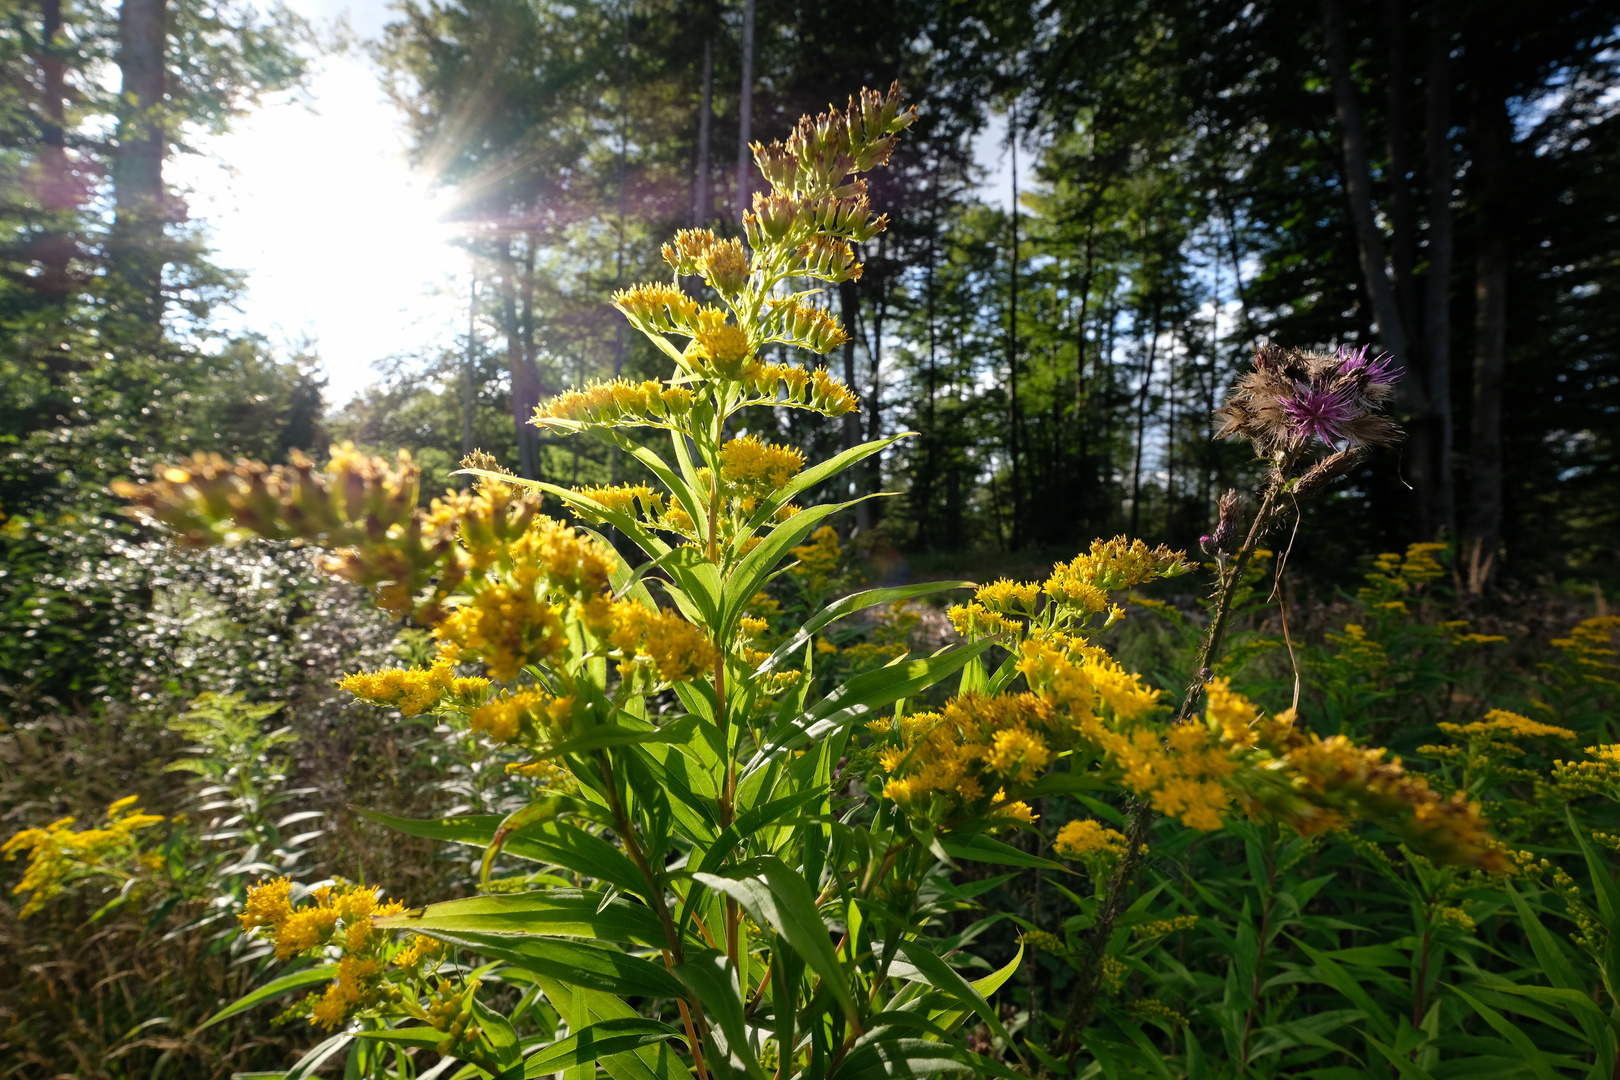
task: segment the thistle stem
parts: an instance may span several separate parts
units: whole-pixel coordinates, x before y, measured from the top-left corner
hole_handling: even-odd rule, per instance
[[[1130,802],[1127,830],[1127,849],[1110,879],[1080,958],[1078,981],[1057,1045],[1058,1053],[1066,1057],[1071,1072],[1080,1048],[1079,1037],[1091,1020],[1101,987],[1103,961],[1111,935],[1141,864],[1154,813],[1148,800],[1137,798]],[[1212,662],[1218,658],[1236,592],[1256,545],[1277,511],[1277,497],[1282,485],[1280,468],[1267,485],[1248,533],[1236,556],[1220,577],[1215,598],[1215,612],[1198,653],[1194,671],[1174,722],[1181,723],[1190,717],[1208,679]]]

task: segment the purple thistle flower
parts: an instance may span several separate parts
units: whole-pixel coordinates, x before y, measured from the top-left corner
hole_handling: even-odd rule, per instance
[[[1295,382],[1292,392],[1281,397],[1279,401],[1295,438],[1302,441],[1315,437],[1331,445],[1345,438],[1343,427],[1359,416],[1353,387],[1328,388],[1308,383]]]
[[[1370,345],[1364,345],[1359,350],[1340,345],[1338,355],[1342,372],[1347,375],[1359,373],[1364,371],[1369,383],[1391,383],[1399,377],[1399,373],[1391,370],[1394,358],[1392,353],[1384,352],[1369,360]]]

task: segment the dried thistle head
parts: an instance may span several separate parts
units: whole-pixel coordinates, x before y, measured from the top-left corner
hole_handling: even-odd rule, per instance
[[[1216,438],[1240,436],[1249,439],[1259,453],[1268,455],[1279,450],[1297,451],[1316,440],[1336,450],[1393,444],[1403,437],[1399,428],[1379,411],[1391,397],[1398,374],[1388,353],[1369,359],[1369,348],[1351,349],[1341,347],[1336,354],[1315,353],[1267,344],[1256,349],[1252,370],[1237,379],[1224,405],[1215,412],[1224,422]]]

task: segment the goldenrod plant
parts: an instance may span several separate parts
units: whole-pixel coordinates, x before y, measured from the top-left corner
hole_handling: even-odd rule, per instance
[[[1315,835],[1369,817],[1436,859],[1490,870],[1502,859],[1467,799],[1443,796],[1376,750],[1312,734],[1292,710],[1268,715],[1211,673],[1199,673],[1179,710],[1096,643],[1128,590],[1192,570],[1181,554],[1122,538],[1098,542],[1039,582],[940,582],[828,597],[774,650],[760,649],[762,590],[796,558],[812,595],[828,587],[838,544],[828,521],[851,503],[811,503],[812,492],[902,436],[874,440],[817,463],[763,435],[765,409],[802,409],[833,418],[858,408],[855,395],[821,366],[782,360],[787,348],[824,355],[845,332],[817,299],[819,286],[860,276],[858,246],[883,229],[861,174],[883,165],[914,116],[894,87],[802,121],[787,140],[753,148],[766,182],[736,239],[685,229],[663,248],[672,279],[619,292],[615,305],[669,362],[665,379],[590,384],[541,404],[533,422],[555,433],[606,438],[644,470],[634,483],[576,490],[511,475],[483,454],[465,462],[476,483],[419,507],[417,470],[337,447],[323,472],[305,459],[278,468],[199,457],[119,490],[141,514],[197,545],[263,535],[325,546],[331,571],[375,589],[379,604],[430,627],[438,650],[431,664],[350,675],[343,684],[359,699],[468,730],[528,795],[513,813],[418,821],[369,814],[393,828],[482,851],[478,895],[418,907],[355,882],[266,879],[249,896],[241,925],[300,967],[215,1016],[215,1023],[290,989],[317,987],[283,1013],[331,1033],[298,1067],[300,1075],[347,1048],[350,1075],[415,1075],[439,1055],[472,1076],[592,1075],[598,1065],[616,1080],[859,1080],[950,1072],[1024,1076],[1073,1057],[1099,987],[1119,973],[1109,928],[1128,895],[1153,814],[1208,832],[1250,815]],[[1083,867],[1102,899],[1061,1040],[1049,1047],[1014,1038],[993,999],[1020,967],[1022,950],[997,966],[939,947],[941,920],[964,901],[950,879],[964,860],[1072,871],[994,834],[1040,829],[1036,799],[1079,792],[1128,798],[1134,808],[1124,833],[1086,817],[1061,824],[1054,853]],[[1276,471],[1245,542],[1221,538],[1220,604],[1227,604],[1280,495],[1322,486],[1343,460],[1312,461],[1308,442],[1387,439],[1375,416],[1383,368],[1360,357],[1316,362],[1321,389],[1280,410],[1293,435],[1267,442]],[[954,589],[974,591],[948,614],[961,639],[929,655],[896,655],[823,693],[813,690],[819,640],[843,616]],[[547,497],[590,525],[610,527],[642,553],[628,561],[597,532],[540,512]],[[1219,650],[1219,617],[1200,663]],[[987,1033],[967,1043],[969,1017]]]

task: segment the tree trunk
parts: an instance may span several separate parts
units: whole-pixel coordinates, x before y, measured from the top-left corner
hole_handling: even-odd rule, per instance
[[[1451,34],[1438,3],[1432,9],[1431,36],[1427,77],[1427,142],[1429,205],[1428,251],[1429,265],[1426,287],[1425,324],[1428,358],[1428,391],[1435,418],[1435,505],[1437,524],[1449,538],[1456,535],[1455,485],[1453,471],[1454,423],[1451,393],[1450,350],[1451,346],[1450,291],[1454,249],[1454,235],[1451,203],[1454,180],[1450,127],[1450,101],[1452,90],[1450,66]]]
[[[1406,114],[1406,94],[1409,84],[1407,67],[1406,26],[1408,18],[1404,0],[1384,0],[1383,13],[1388,43],[1389,76],[1386,87],[1387,129],[1390,177],[1391,222],[1393,227],[1392,248],[1394,280],[1400,312],[1406,327],[1415,326],[1417,317],[1413,271],[1416,229],[1412,195],[1412,170],[1409,153],[1409,127]]]
[[[499,260],[503,323],[511,384],[511,402],[519,454],[519,474],[528,479],[539,479],[538,430],[529,421],[539,400],[539,384],[538,373],[531,359],[527,357],[517,303],[516,261],[512,249],[512,238],[509,232],[498,241],[497,252]]]
[[[472,452],[476,357],[477,340],[476,334],[477,292],[478,281],[475,273],[472,279],[469,296],[467,349],[462,374],[462,425],[461,440],[462,458],[466,458]],[[463,490],[469,486],[470,478],[464,475],[461,479]]]
[[[704,42],[702,87],[697,144],[694,186],[693,227],[702,227],[712,214],[712,206],[709,182],[710,178],[711,132],[713,77],[713,39],[711,34]]]
[[[1159,328],[1160,307],[1156,288],[1148,342],[1148,350],[1143,381],[1138,397],[1135,440],[1131,486],[1131,505],[1129,525],[1129,535],[1133,538],[1139,537],[1141,480],[1141,474],[1145,437],[1146,415],[1156,357],[1156,345]]]
[[[39,170],[40,178],[39,202],[51,217],[43,234],[31,247],[30,257],[39,263],[40,272],[35,284],[36,293],[47,303],[62,304],[73,290],[69,267],[75,249],[73,212],[78,206],[81,198],[65,150],[66,121],[65,110],[66,88],[61,36],[61,0],[40,0],[41,28],[41,47],[38,61],[41,93]]]
[[[1477,595],[1496,577],[1500,564],[1500,531],[1502,508],[1502,396],[1505,362],[1507,270],[1506,199],[1509,120],[1502,101],[1476,101],[1471,126],[1475,137],[1474,162],[1480,185],[1476,248],[1475,323],[1472,436],[1470,459],[1472,498],[1468,549],[1469,591]]]
[[[1009,312],[1009,329],[1007,341],[1007,358],[1009,373],[1009,445],[1011,522],[1010,547],[1018,550],[1022,537],[1022,490],[1020,470],[1020,432],[1021,422],[1019,392],[1018,336],[1019,266],[1019,218],[1017,162],[1017,117],[1015,106],[1009,116],[1009,140],[1012,182]]]
[[[167,34],[165,0],[123,0],[120,8],[118,62],[121,78],[117,160],[115,165],[116,231],[114,262],[134,294],[134,311],[156,330],[163,313],[162,274],[166,259],[164,235],[167,212],[162,170],[167,141],[165,102],[165,57]]]
[[[740,223],[749,203],[751,153],[750,149],[753,87],[754,80],[755,0],[744,0],[742,67],[739,117],[739,135],[735,219]]]
[[[1389,275],[1382,235],[1374,217],[1365,127],[1350,67],[1341,0],[1323,0],[1324,38],[1344,156],[1344,181],[1363,278],[1383,347],[1393,355],[1396,369],[1405,375],[1397,383],[1397,402],[1408,415],[1408,449],[1418,535],[1428,539],[1435,531],[1432,456],[1427,399],[1419,370],[1411,365],[1408,334]]]

